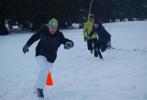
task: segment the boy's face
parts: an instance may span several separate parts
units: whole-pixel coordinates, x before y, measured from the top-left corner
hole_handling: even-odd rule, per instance
[[[58,28],[58,24],[57,20],[53,19],[49,22],[49,24],[48,25],[50,34],[55,34],[56,33]]]
[[[57,28],[55,27],[49,27],[49,31],[51,34],[55,34],[57,30]]]

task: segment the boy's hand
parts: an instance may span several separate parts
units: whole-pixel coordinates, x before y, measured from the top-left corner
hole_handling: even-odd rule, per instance
[[[69,49],[73,47],[74,45],[74,43],[73,42],[69,42],[69,41],[65,43],[64,47],[65,49]]]
[[[23,48],[23,53],[27,54],[25,53],[29,52],[29,48],[28,50],[29,46],[27,45],[26,44]]]

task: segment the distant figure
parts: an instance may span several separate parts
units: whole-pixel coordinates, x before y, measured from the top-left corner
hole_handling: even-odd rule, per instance
[[[92,54],[94,50],[94,57],[97,52],[95,49],[96,47],[97,36],[95,32],[93,32],[93,33],[90,37],[89,34],[91,33],[93,26],[94,19],[94,15],[92,14],[90,14],[87,21],[86,23],[85,21],[83,33],[85,43],[87,40],[87,45],[88,49],[91,53]]]
[[[1,21],[0,19],[0,35],[5,35],[9,34],[9,30],[8,29],[5,25],[4,21]]]
[[[65,49],[69,49],[73,47],[74,45],[74,43],[70,40],[65,38],[62,32],[59,31],[58,22],[55,18],[54,18],[49,21],[48,26],[45,26],[43,27],[29,39],[23,48],[23,52],[25,53],[29,51],[29,49],[28,49],[32,44],[38,40],[39,40],[39,42],[36,48],[36,60],[41,69],[37,80],[36,83],[37,96],[41,98],[44,98],[43,90],[45,89],[47,76],[52,67],[54,62],[55,62],[57,55],[57,51],[60,45],[63,44]]]
[[[93,30],[91,32],[89,36],[93,36],[91,35],[95,34],[96,31],[98,39],[96,45],[96,47],[97,52],[98,52],[96,56],[98,56],[99,54],[100,59],[103,59],[101,52],[101,51],[104,52],[105,52],[107,48],[111,48],[111,36],[102,25],[100,22],[96,21],[95,20]]]

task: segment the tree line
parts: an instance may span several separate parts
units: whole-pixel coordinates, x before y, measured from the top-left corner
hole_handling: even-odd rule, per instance
[[[42,24],[47,22],[50,18],[54,17],[58,19],[59,21],[60,27],[65,27],[71,25],[73,22],[82,23],[86,20],[88,15],[89,5],[91,0],[1,0],[0,3],[0,23],[1,29],[6,20],[4,19],[9,19],[13,21],[16,21],[22,25],[28,22],[34,23],[32,29],[34,30],[40,27]],[[95,14],[95,15],[96,20],[100,20],[103,22],[107,22],[111,19],[112,20],[119,19],[124,20],[122,19],[127,18],[130,20],[134,19],[132,18],[137,18],[138,20],[142,20],[147,18],[147,0],[94,0],[92,6],[91,13]]]

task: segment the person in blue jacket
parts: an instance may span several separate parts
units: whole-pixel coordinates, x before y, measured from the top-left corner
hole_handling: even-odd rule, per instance
[[[102,60],[103,58],[101,52],[101,51],[104,52],[108,49],[106,48],[111,48],[111,36],[102,25],[99,21],[95,21],[94,24],[92,31],[89,36],[90,36],[96,32],[97,34],[98,40],[97,41],[97,45],[96,43],[97,47],[96,45],[97,49],[97,53],[96,56],[100,55],[99,56]]]

